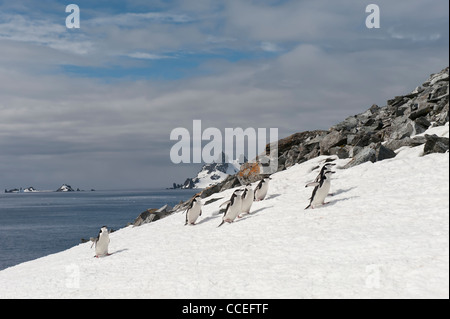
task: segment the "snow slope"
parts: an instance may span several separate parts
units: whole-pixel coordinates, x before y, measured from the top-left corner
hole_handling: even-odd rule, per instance
[[[338,160],[330,187],[335,196],[328,197],[329,204],[312,210],[305,210],[312,190],[303,186],[316,177],[318,170],[312,168],[324,162],[325,157],[319,157],[273,175],[266,200],[253,203],[252,214],[217,229],[221,219],[218,210],[219,205],[231,195],[232,189],[213,195],[209,198],[224,198],[205,206],[197,226],[184,226],[184,213],[177,213],[159,221],[134,228],[128,227],[111,234],[110,256],[97,259],[88,242],[67,250],[0,271],[0,298],[287,298],[449,298],[449,154],[432,154],[420,157],[423,146],[413,148],[401,148],[395,158],[374,163],[369,162],[346,170],[340,169],[348,160]],[[436,134],[448,137],[448,126],[433,129]]]

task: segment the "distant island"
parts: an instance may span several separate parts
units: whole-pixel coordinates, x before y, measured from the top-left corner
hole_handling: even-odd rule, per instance
[[[50,192],[48,191],[40,191],[31,186],[32,187],[24,188],[20,187],[22,188],[5,189],[4,193],[20,193],[39,192]],[[85,191],[78,188],[75,191],[70,185],[66,184],[64,184],[58,188],[55,192],[66,192]],[[95,189],[91,189],[90,191],[95,191]]]

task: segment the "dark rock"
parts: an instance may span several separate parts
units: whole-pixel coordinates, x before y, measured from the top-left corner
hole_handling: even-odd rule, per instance
[[[426,142],[424,148],[423,154],[425,155],[433,153],[444,153],[448,151],[449,149],[449,138],[443,137],[439,137],[435,134],[431,135],[425,134]]]
[[[425,137],[421,136],[420,136],[412,138],[408,137],[398,140],[393,139],[386,142],[385,146],[390,149],[395,151],[401,147],[406,146],[413,147],[421,145],[425,143],[426,141]]]
[[[420,117],[425,116],[430,112],[432,111],[432,107],[431,106],[427,106],[422,108],[417,110],[418,111],[413,112],[409,115],[409,119],[414,120]]]
[[[431,123],[426,119],[427,118],[423,116],[423,117],[416,118],[414,122],[419,125],[425,128],[426,129],[428,129],[431,125]]]
[[[329,150],[330,155],[336,155],[341,159],[348,158],[349,156],[349,147],[347,146],[337,146],[339,147],[334,147],[330,149]]]
[[[374,162],[395,157],[396,153],[392,150],[384,146],[380,143],[376,144],[372,143],[372,144],[361,149],[356,153],[351,161],[344,166],[344,168],[348,168],[353,167],[368,161]]]
[[[378,105],[374,104],[370,107],[370,108],[369,110],[374,114],[379,111],[380,107]]]
[[[345,145],[347,141],[347,136],[343,133],[339,131],[332,131],[322,139],[319,144],[320,146],[320,154],[323,155],[329,155],[329,149],[333,147],[338,146]]]
[[[356,166],[363,163],[368,161],[375,162],[376,160],[376,151],[372,147],[366,146],[354,156],[352,160],[344,166],[344,170],[345,169]]]
[[[331,127],[331,130],[342,131],[342,130],[349,131],[356,127],[358,123],[358,119],[354,116],[349,116],[343,121]]]
[[[220,190],[221,191],[239,186],[241,185],[241,183],[237,175],[230,175],[221,183],[221,187]]]
[[[147,209],[147,210],[143,212],[136,218],[132,224],[135,227],[140,226],[144,224],[152,222],[156,216],[155,211],[156,213],[157,209]]]
[[[313,131],[307,131],[293,134],[289,136],[278,141],[278,148],[279,156],[285,152],[290,150],[294,145],[298,145],[306,143],[307,144],[317,140],[329,133],[328,131],[318,130]]]
[[[398,118],[393,121],[391,126],[390,129],[390,134],[388,134],[391,139],[402,139],[406,137],[410,137],[413,133],[414,132],[414,128],[411,120],[400,118]]]
[[[133,224],[132,222],[133,227],[141,226],[141,225],[153,222],[172,214],[175,210],[167,204],[158,209],[148,209],[140,214],[134,221]]]
[[[376,149],[376,161],[380,161],[386,159],[392,158],[396,156],[396,153],[392,150],[380,144]]]
[[[372,143],[378,143],[380,140],[380,135],[373,132],[360,132],[353,138],[352,143],[351,145],[356,146],[363,147],[367,146]]]

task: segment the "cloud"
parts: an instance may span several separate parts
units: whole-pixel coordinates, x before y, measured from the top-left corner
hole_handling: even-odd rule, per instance
[[[75,35],[69,33],[64,25],[55,23],[45,19],[31,19],[23,15],[16,14],[12,15],[7,15],[3,13],[0,16],[0,40],[6,40],[34,44],[42,46],[47,46],[54,49],[67,52],[84,55],[92,50],[93,44],[87,37],[79,34],[74,36]]]
[[[277,44],[269,42],[263,41],[260,46],[263,51],[272,52],[277,52],[281,51],[281,49]]]
[[[89,27],[102,26],[109,26],[134,27],[144,24],[148,24],[150,22],[172,24],[170,23],[180,24],[187,23],[195,20],[187,14],[179,14],[164,12],[144,12],[142,13],[131,13],[117,14],[107,15],[90,19],[86,22]]]
[[[135,52],[127,55],[129,57],[138,59],[142,59],[155,60],[163,59],[174,58],[172,57],[167,55],[153,54],[145,52]]]
[[[382,28],[376,31],[365,28],[365,5],[353,2],[273,1],[264,3],[235,1],[220,2],[203,0],[191,5],[184,1],[154,3],[160,11],[151,11],[147,2],[132,1],[128,4],[134,12],[81,7],[82,13],[81,29],[69,31],[64,28],[64,11],[59,25],[53,16],[40,13],[31,17],[23,13],[2,11],[0,22],[0,173],[4,187],[36,186],[45,179],[49,186],[65,183],[79,184],[85,188],[168,186],[196,173],[198,167],[173,165],[168,158],[172,143],[169,139],[170,131],[177,127],[191,128],[193,119],[201,119],[204,127],[279,128],[280,138],[299,131],[317,129],[325,129],[351,115],[364,111],[374,103],[383,106],[388,98],[410,92],[433,72],[437,72],[448,65],[448,30],[448,17],[438,5],[418,0],[400,4],[380,0]],[[100,70],[110,70],[122,76],[114,77]],[[76,73],[77,67],[88,71]],[[184,76],[167,76],[173,72]],[[93,183],[81,185],[88,180]]]

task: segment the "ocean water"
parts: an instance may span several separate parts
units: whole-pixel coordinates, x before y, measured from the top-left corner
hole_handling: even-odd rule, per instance
[[[64,250],[79,244],[82,238],[96,237],[101,226],[105,225],[110,229],[118,230],[131,222],[142,212],[149,208],[159,208],[166,204],[173,206],[180,202],[188,199],[199,190],[123,190],[119,191],[69,192],[5,193],[0,193],[0,270],[24,262]]]

